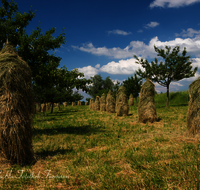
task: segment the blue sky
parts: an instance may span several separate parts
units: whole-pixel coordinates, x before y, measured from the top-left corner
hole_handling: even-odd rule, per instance
[[[57,56],[62,58],[59,67],[66,66],[68,70],[72,70],[76,67],[88,79],[96,74],[100,74],[104,80],[109,75],[115,84],[117,81],[121,82],[132,76],[138,68],[144,69],[141,66],[135,63],[134,54],[140,57],[146,58],[150,63],[156,56],[153,46],[155,45],[159,48],[163,48],[167,45],[173,47],[180,46],[181,53],[186,46],[188,54],[186,55],[191,55],[193,62],[193,68],[200,65],[200,0],[145,0],[137,1],[125,0],[121,1],[117,0],[78,0],[70,1],[60,0],[54,1],[40,0],[16,0],[20,13],[29,12],[31,4],[33,11],[37,10],[35,16],[26,29],[27,34],[31,34],[32,30],[39,26],[39,20],[41,23],[40,27],[43,33],[55,26],[57,31],[53,34],[53,38],[60,35],[64,26],[65,28],[65,36],[67,42],[58,49],[55,50]],[[199,77],[200,67],[195,76],[181,81],[170,83],[169,91],[177,91],[188,90],[190,83]],[[154,82],[157,93],[166,92],[166,88]],[[84,97],[84,99],[90,96],[79,90]],[[49,51],[50,55],[55,51]]]

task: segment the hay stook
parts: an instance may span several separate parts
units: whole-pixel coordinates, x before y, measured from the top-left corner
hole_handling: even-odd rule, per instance
[[[157,121],[157,116],[155,103],[154,99],[155,93],[155,86],[148,78],[147,80],[142,86],[140,93],[140,97],[139,101],[138,110],[139,121],[144,123],[149,122],[153,123],[153,122]]]

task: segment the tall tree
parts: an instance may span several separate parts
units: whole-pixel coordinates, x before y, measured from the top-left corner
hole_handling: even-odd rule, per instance
[[[93,76],[95,77],[90,77],[92,80],[93,85],[89,87],[89,92],[88,94],[94,99],[97,97],[95,96],[100,96],[100,98],[103,93],[106,95],[108,94],[109,90],[111,90],[112,91],[115,98],[116,98],[116,94],[118,89],[119,89],[120,86],[118,85],[121,83],[117,82],[118,83],[114,85],[114,84],[110,78],[110,76],[109,76],[105,78],[107,79],[103,80],[100,74],[98,75]]]
[[[31,69],[32,81],[35,81],[38,85],[45,86],[47,80],[47,76],[49,68],[51,68],[51,70],[55,70],[59,65],[61,58],[53,55],[55,54],[49,55],[48,51],[52,49],[58,48],[66,41],[63,33],[55,39],[51,34],[55,32],[56,28],[53,28],[46,32],[45,35],[41,34],[41,29],[37,26],[37,30],[33,30],[32,34],[29,36],[25,34],[25,29],[29,23],[36,14],[32,12],[22,14],[18,12],[18,7],[16,3],[12,0],[12,3],[8,3],[7,0],[1,0],[2,5],[0,8],[0,51],[2,48],[8,37],[10,43],[17,49],[18,54],[23,60],[27,62]],[[48,64],[51,62],[51,65]]]
[[[137,105],[137,98],[139,95],[141,89],[142,83],[142,78],[137,78],[137,76],[138,75],[134,74],[134,79],[132,75],[130,79],[128,76],[128,80],[123,81],[123,85],[126,89],[126,94],[128,98],[131,95],[129,94],[133,94],[133,96],[135,99],[135,108]]]
[[[194,76],[198,68],[199,67],[195,67],[193,72],[192,70],[191,72],[192,66],[191,67],[192,61],[190,61],[190,56],[186,56],[187,51],[185,46],[184,49],[182,53],[182,55],[178,54],[180,50],[179,46],[174,47],[171,53],[170,54],[171,47],[165,46],[166,50],[162,49],[158,49],[155,45],[154,47],[155,51],[158,53],[157,56],[161,56],[165,61],[165,65],[161,60],[159,66],[158,64],[158,60],[159,59],[155,58],[155,64],[152,60],[151,64],[151,66],[147,60],[143,60],[143,58],[139,59],[135,54],[134,56],[138,62],[135,63],[141,64],[145,70],[143,73],[140,68],[136,73],[138,75],[145,79],[149,78],[151,81],[156,82],[162,86],[167,87],[167,96],[166,107],[168,107],[169,99],[169,86],[172,81],[177,81],[181,80],[185,78],[189,78]]]
[[[71,71],[67,71],[67,69],[65,66],[62,68],[56,69],[55,71],[49,72],[48,78],[50,82],[48,84],[48,81],[46,87],[41,87],[41,85],[33,84],[33,88],[37,95],[37,100],[44,103],[47,102],[51,102],[51,104],[58,102],[63,102],[68,101],[66,102],[78,101],[82,99],[83,97],[77,91],[73,94],[72,95],[73,91],[72,89],[76,87],[77,90],[81,89],[84,91],[88,92],[90,90],[89,89],[86,85],[91,83],[92,82],[89,78],[88,80],[84,78],[82,79],[77,78],[80,77],[84,77],[83,73],[78,72],[78,68]],[[53,112],[53,108],[52,107],[51,113]]]

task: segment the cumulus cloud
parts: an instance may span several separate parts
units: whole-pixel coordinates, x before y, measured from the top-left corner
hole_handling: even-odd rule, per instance
[[[200,0],[155,0],[150,4],[150,8],[157,7],[161,7],[165,8],[163,7],[173,8],[175,7],[176,8],[190,5],[195,3],[200,2]]]
[[[84,73],[84,77],[80,77],[78,78],[83,78],[90,79],[90,77],[92,77],[97,74],[98,74],[98,69],[93,67],[89,65],[89,66],[84,67],[80,68],[78,68],[78,71],[82,73]]]
[[[199,31],[197,30],[191,29],[193,28],[188,28],[186,32],[186,30],[182,30],[182,32],[180,34],[176,33],[175,34],[176,36],[189,37],[193,37],[195,35],[200,35],[200,29]]]
[[[143,27],[148,28],[153,28],[159,25],[159,23],[157,22],[151,22]]]
[[[142,69],[144,71],[142,67],[139,64],[135,63],[136,59],[134,58],[130,58],[132,59],[122,60],[118,61],[120,62],[113,62],[115,61],[110,62],[103,66],[98,70],[101,72],[105,72],[111,74],[116,74],[127,75],[132,74],[136,71],[134,70],[138,70],[138,68]]]
[[[108,31],[108,34],[112,34],[110,33],[114,34],[123,35],[128,35],[133,33],[129,32],[126,32],[122,30],[117,29],[117,30]]]
[[[198,35],[194,38],[185,38],[187,39],[176,38],[173,40],[169,41],[165,41],[163,42],[159,40],[157,36],[151,39],[148,45],[141,41],[131,41],[129,45],[122,49],[123,48],[117,47],[110,48],[102,47],[96,47],[91,43],[85,44],[84,43],[82,47],[75,46],[71,46],[75,49],[78,49],[82,51],[90,53],[94,55],[103,56],[107,56],[111,58],[122,59],[133,57],[133,55],[142,56],[140,57],[147,58],[148,56],[151,58],[155,58],[157,54],[154,49],[154,45],[155,45],[159,48],[165,48],[166,45],[171,47],[180,46],[180,51],[181,51],[186,47],[189,55],[194,55],[198,57],[200,53],[200,35]]]

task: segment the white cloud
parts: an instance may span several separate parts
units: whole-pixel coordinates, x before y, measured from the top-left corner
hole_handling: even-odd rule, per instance
[[[98,64],[94,67],[98,69],[99,67],[100,69],[100,64]]]
[[[102,56],[102,55],[118,59],[124,59],[129,58],[134,56],[132,55],[142,56],[140,57],[147,58],[148,55],[151,58],[155,58],[157,54],[154,49],[154,45],[155,45],[159,48],[165,48],[166,45],[171,47],[180,46],[180,51],[182,51],[186,46],[187,53],[190,55],[194,55],[198,57],[200,53],[200,35],[198,35],[194,38],[186,38],[188,39],[175,38],[174,40],[162,42],[160,41],[159,40],[157,36],[151,39],[148,45],[141,41],[131,41],[129,45],[122,49],[119,47],[108,48],[104,47],[94,47],[92,43],[87,44],[83,44],[82,48],[77,46],[72,46],[73,48],[78,49],[82,51],[90,53],[94,55]]]
[[[143,27],[148,28],[153,28],[159,25],[159,23],[157,22],[151,22],[145,26]]]
[[[197,30],[191,29],[193,28],[188,28],[187,31],[183,30],[182,31],[180,34],[176,33],[175,34],[176,36],[189,37],[193,37],[195,35],[200,35],[200,29],[199,31]]]
[[[80,77],[78,78],[83,78],[90,79],[90,77],[92,77],[97,74],[98,74],[98,69],[95,68],[89,65],[89,66],[84,67],[80,68],[78,68],[78,71],[82,73],[84,73],[84,77]]]
[[[124,35],[128,35],[133,33],[129,32],[126,32],[122,30],[116,29],[118,30],[108,31],[108,34],[113,33],[113,34]]]
[[[176,7],[176,8],[184,6],[186,6],[190,5],[194,3],[200,2],[200,0],[154,0],[150,5],[151,8],[156,7],[164,7],[162,8],[166,7],[171,8]]]
[[[114,61],[107,63],[108,64],[103,66],[98,70],[101,72],[105,72],[111,74],[120,74],[125,75],[123,74],[128,75],[132,74],[136,71],[134,70],[138,70],[138,68],[141,68],[143,71],[143,69],[139,64],[135,63],[136,59],[134,58],[130,58],[132,59],[122,60],[118,61],[120,62],[114,62]]]

